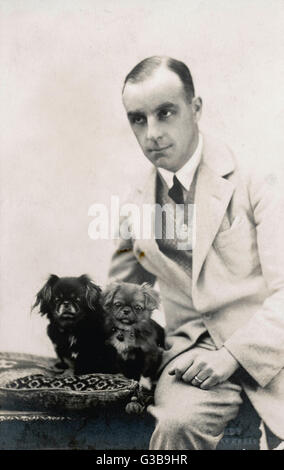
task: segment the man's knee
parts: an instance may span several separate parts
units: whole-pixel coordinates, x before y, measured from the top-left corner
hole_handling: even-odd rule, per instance
[[[204,434],[207,435],[216,436],[222,432],[222,426],[218,425],[210,419],[206,413],[202,410],[202,406],[190,406],[185,409],[178,408],[169,410],[157,410],[153,414],[156,418],[158,427],[160,432],[175,435],[193,435],[191,434],[200,435]]]

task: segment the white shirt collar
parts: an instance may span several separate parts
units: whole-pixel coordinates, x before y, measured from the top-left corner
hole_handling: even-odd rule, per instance
[[[175,173],[176,176],[185,189],[188,191],[192,182],[195,172],[201,160],[202,153],[203,147],[203,136],[199,132],[198,144],[196,149],[190,159],[186,162],[184,166]],[[174,173],[168,170],[162,168],[158,168],[160,173],[166,182],[169,188],[173,186],[173,181]]]

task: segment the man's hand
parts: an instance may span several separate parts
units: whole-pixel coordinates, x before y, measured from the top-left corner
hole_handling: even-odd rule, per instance
[[[168,372],[171,375],[176,375],[176,378],[184,381],[205,390],[210,389],[216,385],[225,381],[238,369],[239,363],[234,358],[226,349],[224,346],[220,350],[214,351],[206,351],[202,352],[194,350],[191,350],[184,354],[181,358],[176,360]]]

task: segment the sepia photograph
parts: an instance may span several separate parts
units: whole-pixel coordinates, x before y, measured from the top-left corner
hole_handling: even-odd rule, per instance
[[[74,450],[103,451],[94,463],[131,465],[131,452],[144,451],[142,464],[188,464],[188,450],[284,450],[284,0],[0,0],[0,442],[0,450]],[[114,457],[111,451],[130,451],[121,455]]]

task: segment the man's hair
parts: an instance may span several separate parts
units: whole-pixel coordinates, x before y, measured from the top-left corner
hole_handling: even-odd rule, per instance
[[[125,86],[128,82],[135,83],[141,82],[151,76],[155,70],[159,68],[160,66],[164,66],[178,75],[183,85],[186,97],[189,103],[195,95],[195,91],[192,77],[190,72],[187,66],[182,62],[178,60],[174,59],[170,57],[160,56],[151,56],[153,57],[146,58],[140,62],[129,72],[124,81],[122,93],[123,93]]]

